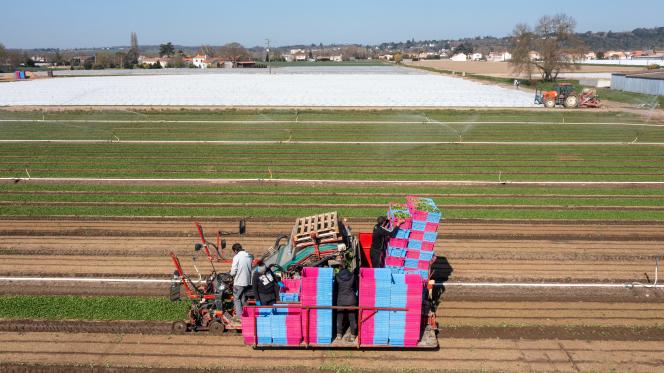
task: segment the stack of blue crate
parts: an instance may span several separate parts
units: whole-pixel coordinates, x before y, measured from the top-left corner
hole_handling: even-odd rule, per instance
[[[317,291],[316,302],[318,306],[333,306],[333,295],[334,273],[333,268],[319,268],[317,282]],[[318,313],[317,318],[317,329],[316,344],[328,344],[332,343],[333,325],[332,309],[322,309],[315,311]]]
[[[258,315],[256,319],[256,327],[258,340],[257,343],[260,344],[272,344],[272,325],[273,309],[258,309]]]

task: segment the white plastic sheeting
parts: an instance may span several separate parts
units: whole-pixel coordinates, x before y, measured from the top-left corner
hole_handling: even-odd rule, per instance
[[[44,79],[0,84],[0,105],[6,106],[27,105],[92,105],[209,106],[323,106],[348,107],[533,107],[533,95],[529,92],[483,84],[459,78],[430,74],[367,74],[227,74],[88,77]]]

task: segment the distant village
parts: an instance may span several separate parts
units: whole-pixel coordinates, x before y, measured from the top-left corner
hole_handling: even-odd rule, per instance
[[[512,58],[511,52],[504,50],[485,53],[452,49],[429,50],[416,52],[382,51],[359,47],[336,47],[327,49],[317,48],[308,49],[296,48],[283,51],[275,50],[271,53],[264,52],[259,56],[252,52],[240,53],[238,58],[230,58],[206,53],[202,50],[192,56],[180,51],[172,55],[139,54],[135,68],[241,68],[264,67],[269,57],[270,62],[296,63],[301,62],[327,62],[364,61],[376,60],[393,62],[446,59],[459,62],[470,61],[509,62]],[[29,57],[32,65],[37,67],[84,68],[88,69],[101,68],[99,52],[90,54],[75,54],[65,57],[53,58],[56,56],[45,54],[33,55]],[[581,56],[568,56],[570,60],[583,61],[606,60],[664,60],[664,51],[652,50],[639,50],[629,51],[610,50],[606,51],[589,51]],[[124,66],[122,53],[115,55],[102,52],[105,68]],[[541,60],[539,52],[533,51],[529,54],[532,61]]]

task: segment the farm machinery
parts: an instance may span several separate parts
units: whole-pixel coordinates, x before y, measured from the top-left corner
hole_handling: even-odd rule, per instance
[[[246,231],[245,221],[240,221],[239,232],[217,232],[215,244],[207,240],[200,224],[194,223],[202,241],[195,245],[194,252],[202,252],[206,256],[211,268],[210,274],[202,277],[196,265],[196,257],[192,258],[199,279],[194,279],[184,271],[178,257],[174,253],[170,254],[175,270],[172,278],[170,296],[171,301],[179,301],[183,292],[191,302],[191,307],[185,320],[175,322],[172,327],[172,331],[179,334],[189,331],[208,331],[215,335],[228,330],[240,330],[242,326],[232,321],[235,317],[233,303],[233,277],[228,273],[218,273],[214,264],[228,263],[232,260],[224,258],[223,253],[227,243],[221,237],[225,234],[238,234],[243,235]],[[358,267],[361,259],[359,254],[360,246],[356,238],[351,235],[349,227],[339,220],[336,212],[297,219],[291,234],[279,236],[265,254],[254,260],[254,265],[260,262],[264,263],[280,278],[298,278],[304,267],[332,267],[345,266],[352,270]],[[249,291],[244,294],[246,304],[253,304],[253,292]]]
[[[566,108],[599,108],[601,102],[595,90],[591,89],[584,89],[581,93],[577,92],[576,88],[572,85],[568,83],[562,83],[555,86],[553,90],[546,91],[539,89],[536,90],[535,99],[535,104],[542,105],[546,108],[554,108],[558,106],[562,106]]]

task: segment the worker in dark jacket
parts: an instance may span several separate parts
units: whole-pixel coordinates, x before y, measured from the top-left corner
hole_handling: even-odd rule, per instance
[[[393,226],[389,220],[384,215],[377,218],[377,223],[374,227],[372,237],[372,243],[370,251],[370,256],[372,268],[383,268],[383,259],[387,242],[391,238],[395,236],[400,225],[403,224],[403,220],[399,219],[396,226]]]
[[[337,291],[336,294],[336,306],[357,306],[358,302],[356,292],[357,292],[355,275],[345,267],[336,276]],[[336,322],[337,340],[341,341],[345,332],[345,324],[347,318],[350,325],[350,334],[349,341],[354,341],[357,335],[358,330],[357,319],[357,311],[353,310],[337,310]]]
[[[262,263],[257,266],[252,278],[252,285],[256,300],[256,304],[266,306],[275,304],[279,298],[279,293],[280,289],[279,284],[279,280],[265,264]]]

